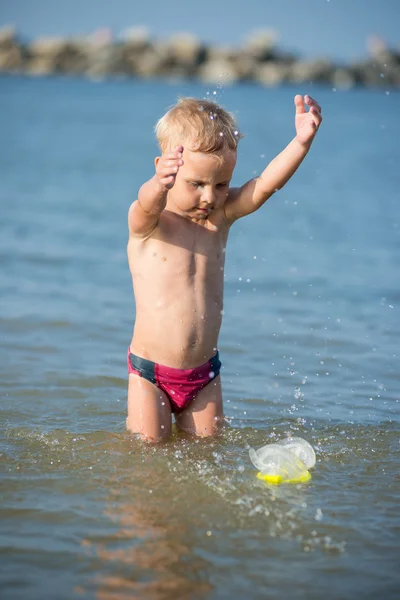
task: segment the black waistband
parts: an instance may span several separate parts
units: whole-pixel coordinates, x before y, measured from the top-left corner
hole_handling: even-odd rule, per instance
[[[155,384],[156,383],[155,370],[155,363],[149,360],[139,357],[135,355],[130,352],[129,355],[129,360],[132,368],[138,371],[148,380]]]

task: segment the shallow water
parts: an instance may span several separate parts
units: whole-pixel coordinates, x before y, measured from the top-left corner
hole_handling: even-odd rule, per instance
[[[323,88],[266,90],[249,85],[217,90],[217,98],[238,116],[244,137],[233,184],[251,177],[283,147],[293,133],[292,100],[294,93],[310,91],[323,104],[325,120],[310,156],[294,179],[260,212],[234,225],[227,250],[225,313],[220,345],[227,425],[218,440],[194,440],[175,431],[171,440],[155,448],[139,442],[124,432],[126,405],[126,349],[135,317],[126,258],[126,211],[144,177],[150,176],[156,148],[150,132],[155,121],[178,95],[204,96],[214,91],[198,84],[125,82],[94,83],[65,79],[0,78],[0,147],[0,247],[1,415],[0,460],[2,497],[0,590],[5,598],[255,598],[395,598],[400,583],[396,554],[399,543],[399,345],[400,341],[399,286],[400,209],[398,202],[397,141],[400,134],[398,94],[358,90],[341,94]],[[269,487],[256,479],[247,451],[292,433],[311,442],[318,456],[311,483],[298,486]]]

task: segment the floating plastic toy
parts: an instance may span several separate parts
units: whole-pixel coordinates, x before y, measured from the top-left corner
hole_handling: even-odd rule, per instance
[[[266,445],[258,450],[250,449],[249,452],[250,458],[255,467],[259,470],[256,477],[270,484],[293,483],[305,482],[311,479],[311,475],[308,470],[315,465],[316,460],[315,453],[311,445],[304,439],[297,437],[292,437],[281,440],[276,443]]]

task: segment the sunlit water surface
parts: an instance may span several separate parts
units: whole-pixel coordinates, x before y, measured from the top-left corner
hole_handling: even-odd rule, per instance
[[[1,589],[4,598],[206,598],[287,598],[298,599],[395,598],[399,587],[399,393],[400,209],[398,191],[399,96],[391,90],[339,92],[319,88],[266,90],[251,85],[215,90],[198,84],[125,82],[92,83],[77,80],[2,78],[0,82],[0,208],[1,435],[0,440],[1,497]],[[126,212],[143,179],[151,176],[156,148],[152,134],[153,123],[179,95],[214,96],[237,115],[244,134],[233,184],[237,185],[254,176],[293,136],[293,95],[298,92],[315,94],[323,106],[325,121],[309,157],[295,178],[258,213],[234,225],[227,249],[225,316],[220,342],[227,427],[218,439],[194,440],[175,431],[172,440],[153,448],[126,434],[126,352],[135,316],[126,257]],[[295,486],[268,487],[257,479],[247,451],[291,434],[306,438],[314,447],[318,458],[311,483]]]

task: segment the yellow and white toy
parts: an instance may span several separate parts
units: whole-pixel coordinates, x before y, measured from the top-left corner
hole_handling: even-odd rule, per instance
[[[311,475],[309,469],[315,465],[316,460],[315,453],[311,445],[304,439],[297,437],[289,437],[273,444],[269,444],[255,451],[252,447],[249,451],[250,458],[253,464],[259,471],[257,475],[258,478],[270,484],[293,483],[301,483],[311,480]]]

